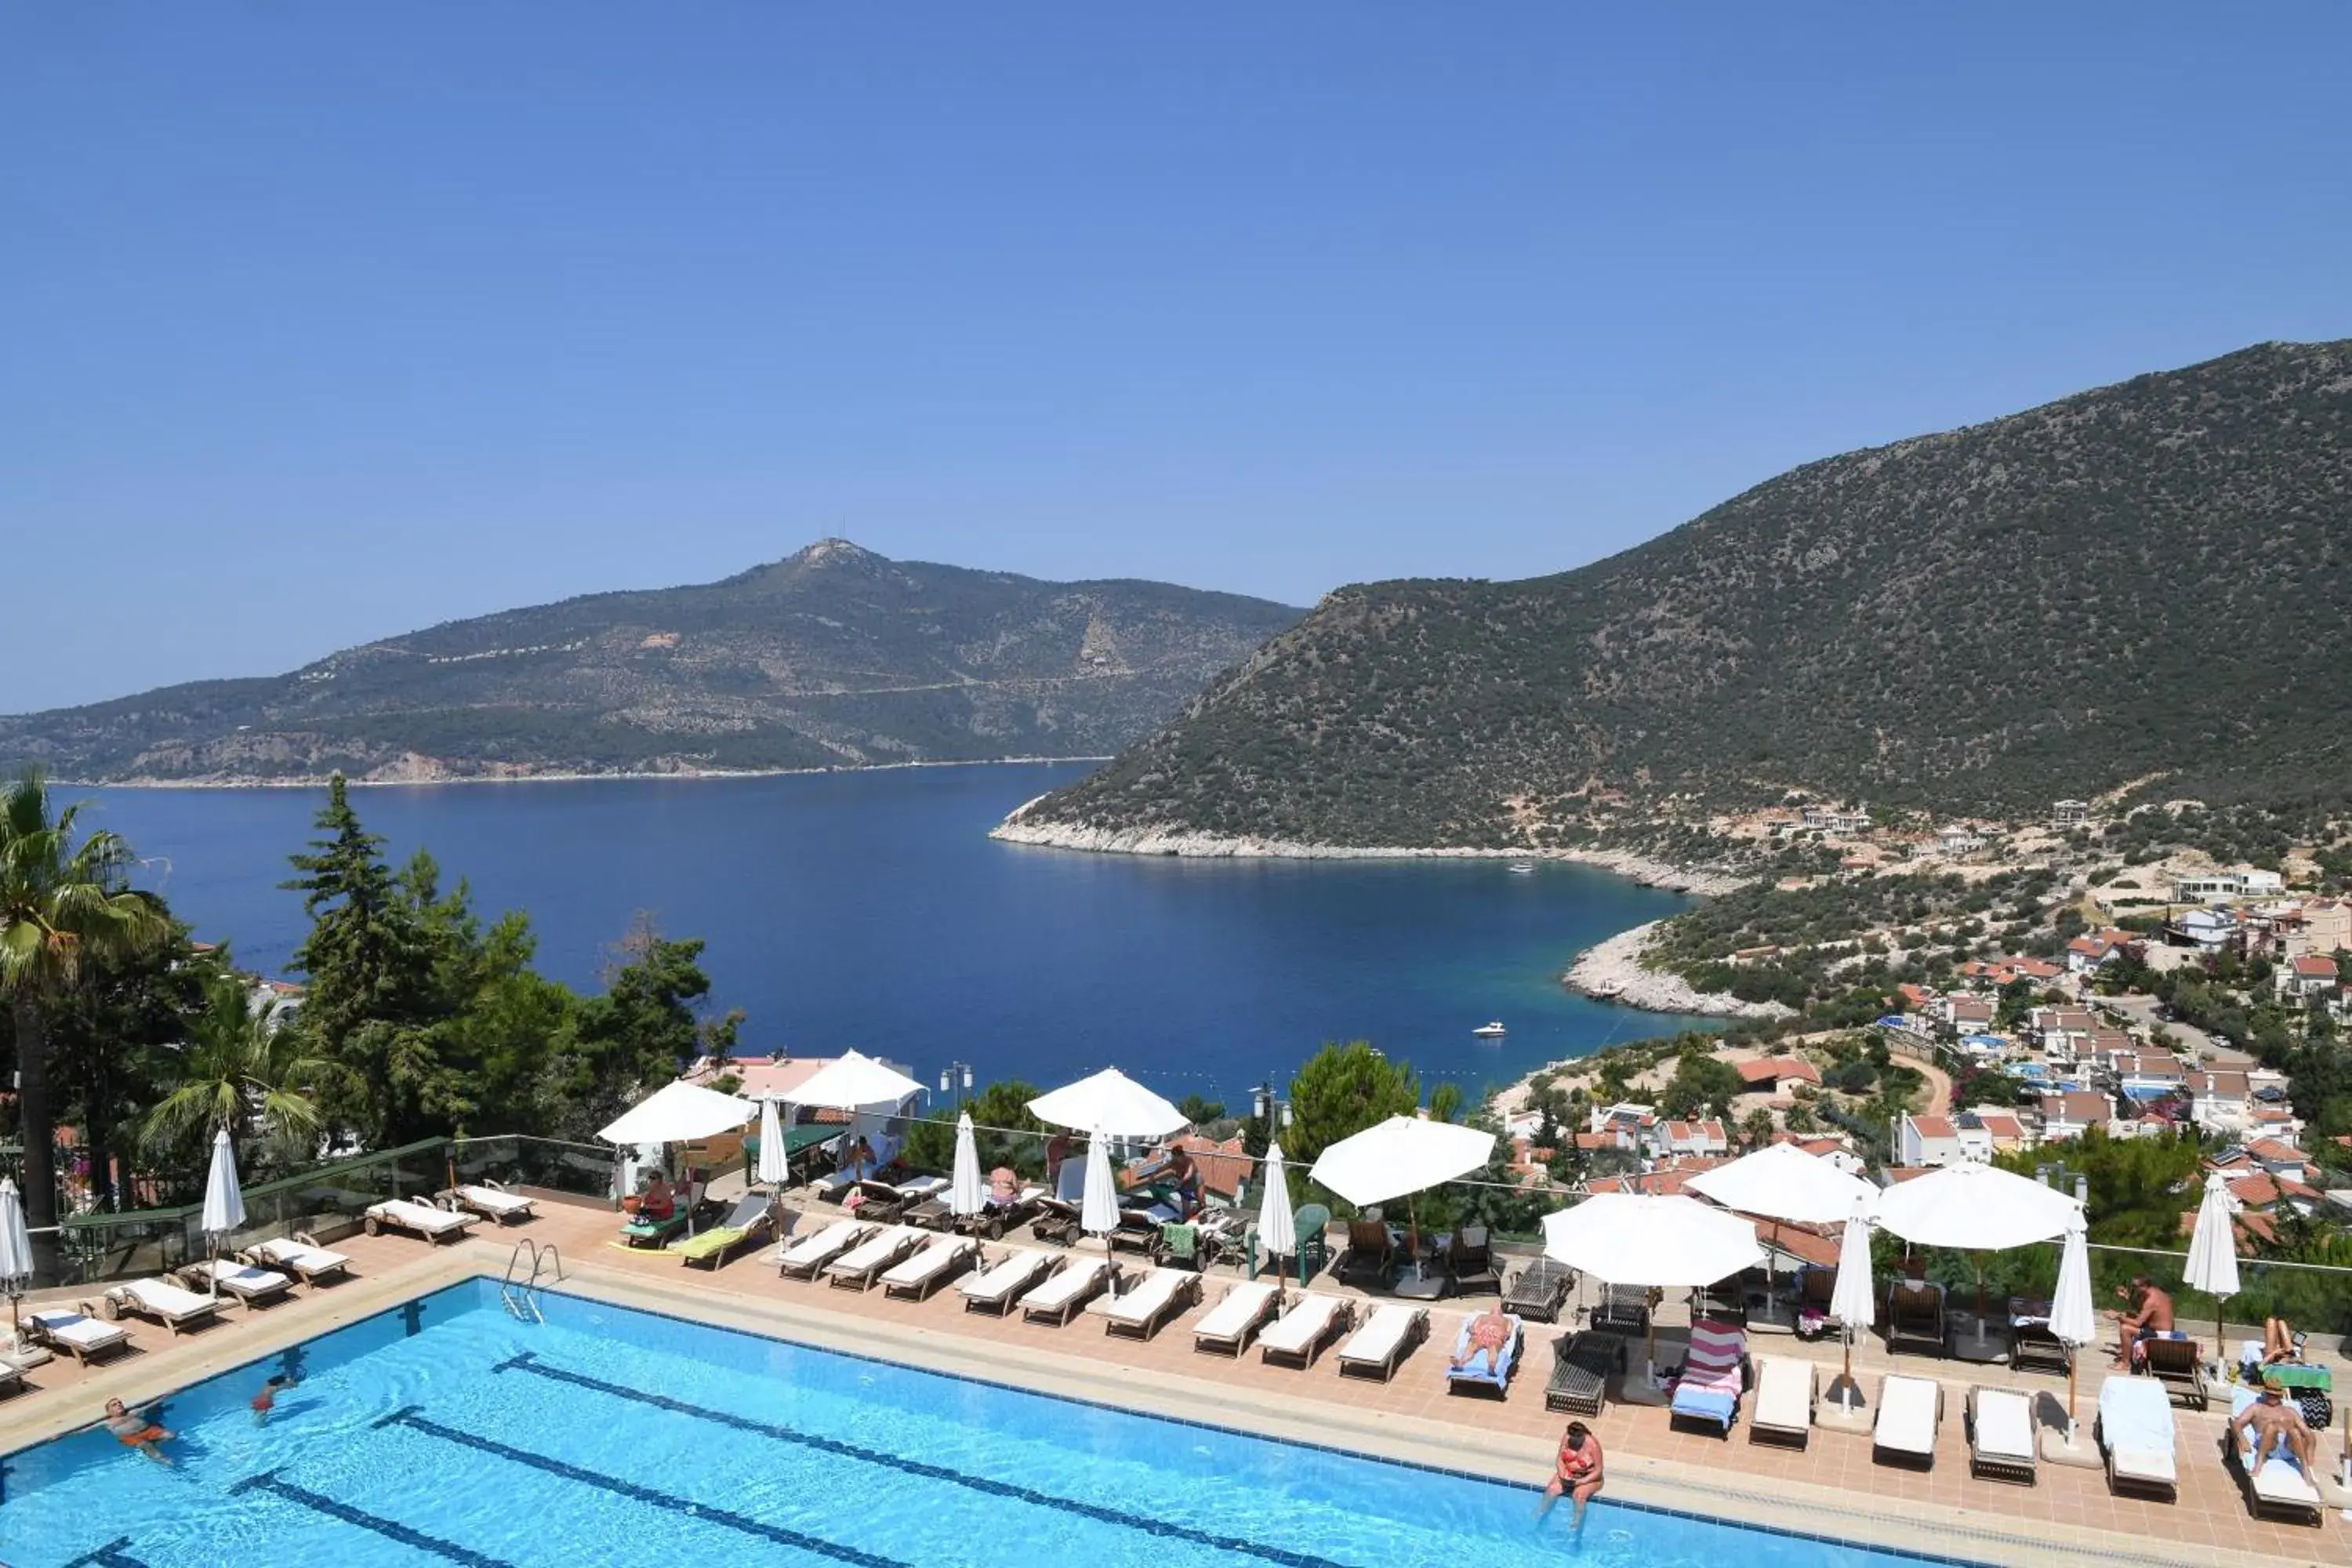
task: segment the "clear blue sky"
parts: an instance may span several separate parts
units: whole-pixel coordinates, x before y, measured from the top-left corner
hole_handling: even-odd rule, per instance
[[[1402,574],[1530,575],[1609,554],[1792,464],[2273,339],[2352,336],[2352,143],[2345,113],[2352,5],[1639,6],[803,5],[188,2],[8,6],[0,25],[0,498],[13,589],[0,612],[0,711],[91,700],[184,678],[281,670],[338,647],[443,619],[595,589],[708,580],[838,533],[886,552],[1060,576],[1147,575],[1307,602],[1338,583]]]

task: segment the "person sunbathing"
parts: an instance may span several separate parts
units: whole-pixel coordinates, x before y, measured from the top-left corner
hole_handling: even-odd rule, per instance
[[[120,1398],[107,1400],[102,1424],[122,1444],[153,1461],[168,1465],[173,1462],[160,1445],[175,1436],[173,1432],[151,1421],[145,1415],[131,1413]]]
[[[1509,1318],[1496,1308],[1491,1308],[1470,1320],[1465,1348],[1462,1353],[1450,1361],[1450,1369],[1463,1371],[1482,1353],[1487,1358],[1487,1376],[1499,1376],[1501,1354],[1511,1340],[1512,1327]]]
[[[2303,1345],[2306,1336],[2295,1333],[2288,1321],[2277,1316],[2266,1319],[2263,1361],[2264,1364],[2301,1361]]]
[[[1022,1190],[1017,1173],[1008,1167],[998,1167],[990,1173],[990,1191],[985,1203],[991,1207],[1004,1207],[1015,1202]]]
[[[2236,1440],[2243,1428],[2254,1436],[2254,1457],[2252,1468],[2258,1470],[2269,1457],[2289,1457],[2306,1476],[2315,1474],[2315,1436],[2297,1406],[2284,1398],[2281,1384],[2263,1383],[2259,1399],[2231,1423],[2231,1439]]]
[[[1580,1527],[1589,1500],[1601,1489],[1604,1481],[1602,1447],[1582,1421],[1571,1421],[1567,1426],[1557,1454],[1555,1473],[1545,1488],[1536,1515],[1542,1520],[1564,1493],[1573,1498],[1572,1529]]]

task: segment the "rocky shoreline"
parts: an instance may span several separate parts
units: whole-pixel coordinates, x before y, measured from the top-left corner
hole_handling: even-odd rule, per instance
[[[1745,879],[1729,874],[1684,867],[1622,850],[1334,846],[1248,837],[1232,837],[1163,827],[1109,829],[1058,824],[1025,824],[1020,820],[1034,800],[1010,815],[990,836],[1002,841],[1088,852],[1190,858],[1248,858],[1318,859],[1476,858],[1558,861],[1591,865],[1640,884],[1709,897],[1744,886]]]
[[[1592,946],[1580,954],[1563,977],[1563,984],[1587,996],[1647,1011],[1681,1013],[1726,1017],[1769,1019],[1793,1016],[1792,1010],[1776,1002],[1750,1003],[1728,994],[1700,992],[1679,975],[1643,965],[1641,956],[1659,921],[1653,921],[1630,929]]]
[[[994,758],[925,760],[793,768],[729,769],[690,767],[600,771],[528,770],[458,773],[435,766],[382,768],[364,775],[345,775],[347,787],[592,783],[620,781],[727,781],[855,773],[993,766],[1105,763],[1109,757],[1017,756]],[[177,777],[57,778],[51,783],[75,787],[198,790],[263,789],[315,789],[326,787],[331,773],[299,775]]]

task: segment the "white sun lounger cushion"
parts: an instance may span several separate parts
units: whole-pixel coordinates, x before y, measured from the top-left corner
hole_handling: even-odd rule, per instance
[[[1209,1313],[1194,1325],[1195,1335],[1207,1339],[1231,1341],[1265,1315],[1267,1305],[1276,1295],[1276,1287],[1265,1281],[1246,1281],[1234,1285]]]
[[[30,1313],[28,1318],[39,1326],[43,1332],[59,1341],[86,1350],[98,1348],[127,1338],[124,1329],[92,1319],[76,1311],[59,1310]]]
[[[859,1222],[850,1219],[835,1220],[824,1228],[793,1243],[782,1253],[782,1262],[790,1265],[807,1265],[821,1261],[847,1247],[866,1227]]]
[[[879,1268],[896,1258],[909,1244],[909,1238],[926,1234],[905,1227],[887,1227],[832,1263],[829,1271],[848,1274],[862,1273]]]
[[[2016,1390],[1979,1390],[1976,1396],[1974,1447],[1978,1453],[1988,1457],[2032,1461],[2036,1457],[2031,1399]]]
[[[1877,1446],[1899,1452],[1930,1456],[1935,1452],[1938,1384],[1931,1380],[1891,1373],[1884,1379],[1880,1408],[1873,1436]]]
[[[465,1226],[472,1223],[472,1217],[407,1199],[388,1200],[373,1206],[368,1213],[411,1228],[433,1232]]]
[[[958,1286],[959,1292],[965,1297],[984,1300],[997,1300],[1033,1280],[1054,1261],[1053,1255],[1032,1249],[1016,1249],[983,1271],[968,1278]]]
[[[2176,1428],[2170,1397],[2163,1384],[2150,1378],[2117,1374],[2105,1379],[2099,1393],[2099,1429],[2116,1470],[2138,1479],[2177,1482]]]
[[[151,1279],[130,1281],[121,1288],[144,1309],[167,1316],[186,1316],[215,1308],[216,1304],[210,1297],[194,1292],[163,1280]]]
[[[1772,1431],[1803,1432],[1811,1429],[1815,1376],[1812,1363],[1786,1357],[1762,1358],[1758,1369],[1758,1384],[1751,1424]]]
[[[1391,1302],[1380,1305],[1367,1321],[1336,1352],[1341,1360],[1376,1364],[1385,1364],[1411,1330],[1419,1310]]]
[[[969,1252],[971,1243],[961,1237],[939,1237],[891,1268],[881,1277],[885,1286],[919,1284],[930,1279]]]
[[[308,1271],[323,1271],[349,1265],[349,1259],[343,1255],[284,1237],[266,1241],[254,1248],[255,1253],[268,1262]]]
[[[468,1201],[499,1213],[513,1213],[530,1209],[534,1200],[496,1188],[478,1185],[467,1185],[458,1188],[459,1194]]]
[[[194,1271],[206,1273],[223,1288],[259,1292],[290,1289],[293,1282],[289,1277],[274,1271],[240,1264],[205,1260],[191,1266]]]
[[[1261,1349],[1270,1349],[1278,1353],[1303,1354],[1323,1336],[1344,1304],[1336,1297],[1310,1292],[1258,1336]]]
[[[1097,1284],[1109,1267],[1108,1261],[1101,1258],[1087,1258],[1076,1260],[1044,1282],[1023,1300],[1023,1306],[1032,1309],[1058,1310]]]
[[[1165,1268],[1154,1270],[1123,1296],[1098,1298],[1089,1308],[1116,1321],[1133,1324],[1146,1323],[1164,1310],[1179,1290],[1196,1277],[1181,1270]]]

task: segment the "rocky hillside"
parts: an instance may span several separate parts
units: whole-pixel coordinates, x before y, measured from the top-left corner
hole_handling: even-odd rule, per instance
[[[890,763],[1108,754],[1152,731],[1208,680],[1297,619],[1299,612],[1265,601],[1129,580],[1056,584],[1010,574],[891,560],[831,539],[784,560],[709,585],[600,595],[463,621],[341,652],[283,677],[186,684],[88,707],[0,719],[0,763],[39,762],[56,775],[89,781],[291,779],[341,770],[354,777],[519,776],[538,773],[855,766]]]
[[[1171,725],[1098,773],[1026,809],[1007,836],[1116,847],[1207,848],[1236,838],[1289,845],[1509,847],[1585,844],[1602,824],[1674,808],[1763,804],[1793,791],[1943,812],[2011,814],[2125,786],[2221,803],[2345,790],[2352,750],[2352,342],[2268,345],[2081,395],[1990,423],[1822,460],[1768,481],[1636,550],[1562,574],[1520,582],[1402,581],[1347,588],[1214,684]]]

